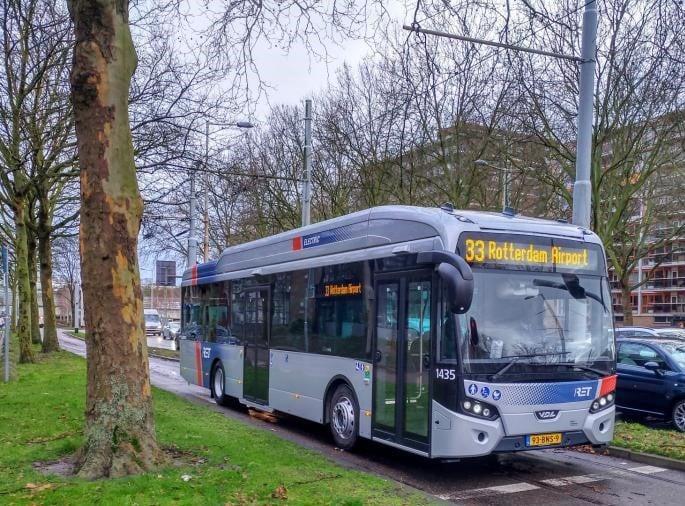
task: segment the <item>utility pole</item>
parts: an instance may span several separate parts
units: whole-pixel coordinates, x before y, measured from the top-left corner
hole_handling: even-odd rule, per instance
[[[590,0],[585,5],[583,17],[580,71],[580,82],[579,111],[577,121],[576,176],[573,191],[573,223],[584,228],[590,228],[591,223],[591,168],[594,98],[594,84],[597,25],[597,11],[596,0]]]
[[[510,183],[511,183],[509,162],[506,162],[504,168],[498,166],[488,160],[480,159],[474,160],[474,165],[479,166],[486,166],[498,171],[498,178],[501,190],[501,198],[502,212],[506,212],[510,205]]]
[[[4,382],[9,382],[9,370],[10,366],[9,362],[10,332],[10,316],[8,300],[9,300],[9,272],[8,251],[7,247],[3,244],[1,253],[2,259],[2,266],[4,286],[4,337]]]
[[[311,111],[312,103],[311,99],[306,99],[305,104],[305,127],[304,150],[304,159],[305,179],[303,189],[302,216],[302,226],[310,225],[311,221],[310,212],[311,214],[311,152],[312,148],[311,143],[311,122],[312,118]]]
[[[196,200],[195,177],[195,170],[191,170],[190,175],[190,207],[189,211],[190,217],[190,223],[188,235],[188,250],[187,267],[190,268],[194,266],[197,262],[197,240],[195,235],[196,233],[196,221],[195,217],[196,211]]]
[[[208,196],[209,194],[208,170],[209,154],[209,121],[206,121],[205,136],[205,146],[204,167],[205,171],[204,182],[204,223],[203,246],[203,261],[206,263],[209,259],[209,214],[208,210],[209,200]]]
[[[516,45],[463,36],[446,32],[421,28],[416,21],[410,25],[404,25],[403,29],[410,31],[452,39],[502,48],[577,62],[580,66],[580,80],[579,107],[577,123],[576,178],[573,190],[573,223],[585,228],[590,228],[591,204],[591,168],[593,117],[594,103],[594,76],[596,63],[595,59],[597,28],[597,11],[596,0],[588,0],[584,7],[582,33],[581,53],[580,57]]]

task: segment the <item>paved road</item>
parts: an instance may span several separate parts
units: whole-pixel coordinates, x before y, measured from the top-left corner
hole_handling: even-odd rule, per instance
[[[279,436],[324,454],[342,465],[379,474],[420,489],[435,497],[446,501],[471,505],[576,505],[585,504],[608,505],[685,505],[685,473],[631,462],[611,457],[565,450],[546,450],[473,459],[450,463],[432,461],[366,441],[355,452],[342,452],[332,448],[326,429],[319,425],[288,417],[280,418],[275,424],[251,417],[246,410],[221,408],[215,405],[205,390],[188,384],[179,376],[178,363],[169,360],[150,358],[151,380],[154,385],[197,402],[206,402],[209,406],[225,415],[272,431]],[[60,339],[64,349],[85,356],[85,343],[61,334]]]
[[[160,336],[149,336],[147,339],[147,343],[148,347],[153,347],[163,349],[172,350],[176,350],[175,346],[175,342],[172,340],[168,340],[164,339]]]

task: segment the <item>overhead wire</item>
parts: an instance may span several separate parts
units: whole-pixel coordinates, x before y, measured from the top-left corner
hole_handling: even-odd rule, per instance
[[[570,11],[562,14],[553,19],[549,19],[545,25],[517,39],[512,45],[518,45],[533,36],[548,28],[554,24],[559,22],[583,9],[594,0],[590,0]],[[392,114],[405,107],[405,104],[403,103],[381,113],[355,128],[364,128],[377,120],[384,119],[388,114]],[[476,66],[493,57],[494,57],[506,48],[497,48],[492,50],[487,54],[472,63],[472,66]],[[430,89],[434,89],[444,84],[453,77],[449,76],[444,79],[432,85]],[[421,0],[417,0],[417,7],[415,8],[413,26],[415,23],[420,26],[418,22],[418,12]],[[433,16],[425,19],[430,19],[435,16]]]

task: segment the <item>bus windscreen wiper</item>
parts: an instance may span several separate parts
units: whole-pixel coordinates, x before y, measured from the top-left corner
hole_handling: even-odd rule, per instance
[[[590,298],[600,303],[606,312],[606,306],[601,298],[596,294],[586,290],[577,283],[565,280],[564,284],[544,279],[533,279],[533,285],[535,286],[553,288],[563,290],[569,292],[574,299]]]
[[[500,357],[505,359],[509,358],[513,359],[490,377],[490,381],[494,381],[500,377],[505,373],[515,364],[524,358],[532,358],[550,356],[566,355],[571,353],[567,351],[565,352],[539,353],[535,354],[529,354]]]
[[[562,362],[555,365],[566,366],[578,369],[584,371],[591,372],[601,377],[607,376],[607,372],[589,366],[581,365],[571,362]]]

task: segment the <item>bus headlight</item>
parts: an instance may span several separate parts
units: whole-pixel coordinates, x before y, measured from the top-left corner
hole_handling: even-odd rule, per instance
[[[474,400],[464,400],[461,404],[462,412],[468,415],[491,420],[496,419],[499,415],[497,409],[493,406],[483,402]]]
[[[590,409],[590,413],[595,413],[605,409],[613,405],[614,403],[615,395],[612,391],[612,393],[607,394],[596,399],[592,403]]]
[[[599,396],[592,403],[590,407],[590,413],[595,413],[605,409],[613,405],[615,400],[617,377],[615,374],[601,379],[598,392]]]

